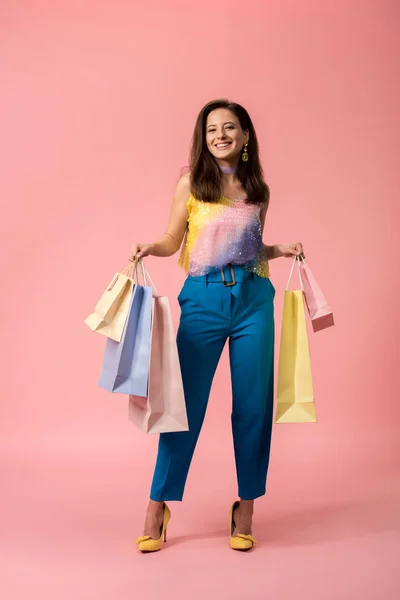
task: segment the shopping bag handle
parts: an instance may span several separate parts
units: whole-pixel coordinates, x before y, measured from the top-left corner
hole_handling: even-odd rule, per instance
[[[148,277],[150,283],[157,295],[158,293],[157,289],[153,281],[147,268],[145,267],[143,259],[138,259],[141,260],[143,269],[144,271],[145,277]]]
[[[302,256],[300,256],[300,260],[307,266],[308,266],[304,257]]]
[[[301,259],[297,256],[295,256],[292,265],[290,272],[288,281],[285,290],[288,290],[289,285],[291,280],[294,268],[294,265],[297,264],[297,268],[299,276],[301,289],[303,292],[303,283],[299,264]]]
[[[132,261],[125,269],[121,271],[121,274],[128,275],[129,271],[133,269],[132,277],[133,281],[135,281],[135,277],[137,282],[139,281],[138,276],[137,268],[139,259],[135,258],[133,263]],[[147,281],[143,263],[141,261],[141,266],[143,281],[144,285],[147,285]]]
[[[126,268],[121,271],[121,274],[127,275],[129,273],[130,269],[134,267],[134,263],[132,262],[130,262],[130,263]]]
[[[133,279],[137,281],[139,284],[138,271],[138,264],[140,263],[142,274],[143,286],[148,286],[149,285],[147,279],[148,278],[151,286],[158,295],[158,293],[157,289],[149,273],[144,264],[144,259],[142,258],[136,258],[135,256],[134,271],[134,275]]]

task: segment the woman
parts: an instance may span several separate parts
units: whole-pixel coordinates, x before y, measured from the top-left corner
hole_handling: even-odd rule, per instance
[[[255,130],[247,111],[241,106],[223,99],[208,103],[200,112],[195,126],[190,159],[190,172],[182,176],[177,184],[167,231],[157,242],[146,244],[136,243],[131,246],[130,260],[147,256],[170,256],[178,251],[185,236],[178,263],[188,274],[178,298],[181,310],[177,341],[190,431],[161,434],[143,535],[137,539],[137,547],[143,552],[160,550],[170,516],[165,500],[181,500],[192,457],[204,418],[213,377],[225,342],[229,337],[229,347],[233,397],[232,424],[239,497],[229,510],[230,546],[237,550],[250,550],[256,542],[251,532],[254,499],[265,494],[271,437],[273,398],[274,338],[273,305],[275,290],[269,279],[269,260],[282,256],[292,257],[303,253],[302,243],[266,246],[261,240],[269,201],[269,189],[263,179]]]

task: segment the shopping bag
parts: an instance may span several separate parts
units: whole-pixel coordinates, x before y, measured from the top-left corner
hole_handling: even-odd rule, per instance
[[[310,268],[303,258],[299,264],[301,272],[304,293],[306,304],[314,332],[319,331],[334,325],[333,313],[312,273]]]
[[[120,272],[116,273],[95,307],[94,312],[87,317],[84,322],[94,331],[99,333],[117,342],[121,340],[122,334],[126,321],[131,299],[133,288],[133,280],[128,275],[129,271],[133,265],[133,263]]]
[[[183,431],[189,431],[183,386],[176,340],[176,335],[174,330],[169,301],[167,297],[155,295],[152,302],[152,328],[148,394],[146,398],[131,394],[129,398],[128,413],[129,419],[139,427],[144,433],[163,433]]]
[[[285,290],[278,365],[277,394],[275,417],[275,423],[287,423],[316,422],[311,365],[304,305],[303,290],[288,290],[289,285],[295,263],[299,264],[296,258],[292,265],[288,283]]]
[[[135,272],[134,287],[124,330],[120,343],[107,338],[101,374],[98,382],[99,386],[111,392],[123,394],[135,394],[147,397],[151,333],[152,287],[147,284],[147,280],[143,280],[144,285],[139,284],[136,270]]]

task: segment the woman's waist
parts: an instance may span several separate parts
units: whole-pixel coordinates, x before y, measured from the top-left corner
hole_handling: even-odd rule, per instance
[[[234,285],[236,283],[241,283],[247,279],[258,275],[252,270],[250,270],[243,265],[229,263],[221,267],[214,267],[209,271],[200,275],[194,275],[188,274],[187,279],[194,281],[204,281],[212,283],[222,283]]]

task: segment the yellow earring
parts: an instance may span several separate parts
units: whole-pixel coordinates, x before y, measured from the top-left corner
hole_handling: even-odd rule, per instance
[[[244,146],[244,150],[242,154],[242,158],[243,162],[247,162],[248,160],[248,153],[247,151],[248,141],[245,141]]]

